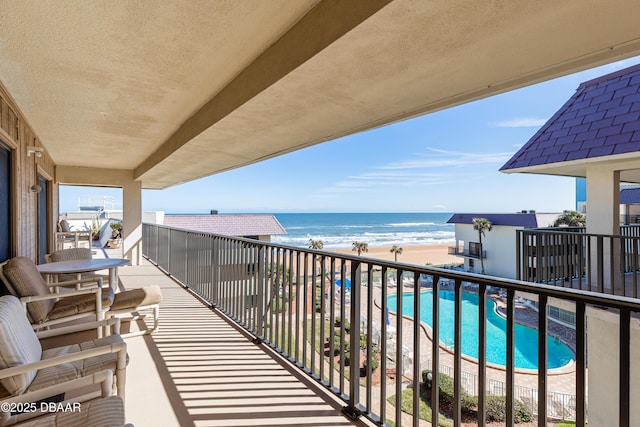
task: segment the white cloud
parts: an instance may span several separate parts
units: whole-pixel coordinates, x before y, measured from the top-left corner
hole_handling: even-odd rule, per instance
[[[392,163],[378,167],[377,169],[386,170],[419,169],[423,169],[449,167],[478,164],[503,163],[511,158],[512,153],[470,153],[449,151],[437,149],[429,148],[427,149],[435,154],[429,155],[425,158],[415,159]]]
[[[478,179],[477,173],[479,165],[495,168],[493,164],[503,164],[511,157],[513,153],[472,153],[451,151],[427,147],[427,152],[413,154],[413,158],[401,161],[380,165],[373,168],[374,170],[355,175],[348,175],[342,180],[329,187],[324,188],[318,191],[324,194],[349,193],[364,193],[379,192],[383,190],[404,187],[423,187],[473,181]],[[475,168],[450,170],[446,168],[477,165]],[[436,173],[432,170],[436,168],[440,168]]]
[[[492,123],[493,126],[498,127],[518,128],[523,127],[540,127],[546,123],[548,119],[534,118],[528,118],[517,118],[509,120]]]

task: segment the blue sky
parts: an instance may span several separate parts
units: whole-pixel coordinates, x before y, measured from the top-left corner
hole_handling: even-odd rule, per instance
[[[222,213],[243,212],[508,212],[532,209],[542,212],[555,212],[575,208],[575,180],[570,178],[520,174],[503,174],[497,170],[566,102],[581,82],[639,63],[640,57],[630,59],[391,125],[342,138],[255,164],[163,190],[144,190],[143,195],[143,210],[163,210],[169,213],[202,213],[215,208]],[[81,195],[111,195],[121,201],[121,190],[71,187],[60,187],[61,211],[75,210],[77,197]]]

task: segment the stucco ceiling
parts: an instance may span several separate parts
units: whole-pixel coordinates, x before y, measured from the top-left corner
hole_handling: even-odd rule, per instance
[[[132,170],[145,188],[162,188],[248,164],[334,138],[444,108],[640,53],[640,2],[588,0],[491,1],[365,0],[359,1],[319,0],[139,1],[135,2],[3,0],[0,4],[0,81],[8,90],[57,165]]]

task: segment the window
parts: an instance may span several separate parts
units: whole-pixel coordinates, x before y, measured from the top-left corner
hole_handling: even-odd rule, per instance
[[[474,242],[469,242],[469,255],[472,256],[480,257],[482,246],[480,243]]]

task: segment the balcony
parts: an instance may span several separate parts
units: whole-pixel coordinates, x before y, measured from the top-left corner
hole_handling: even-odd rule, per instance
[[[587,292],[577,293],[542,285],[534,287],[522,282],[296,248],[145,224],[143,228],[144,254],[155,264],[122,269],[121,280],[126,287],[160,282],[164,296],[159,334],[128,340],[131,358],[127,388],[127,420],[138,425],[350,425],[344,414],[366,424],[388,421],[398,425],[418,425],[418,420],[399,409],[402,403],[416,409],[420,397],[411,390],[420,390],[423,370],[439,367],[432,377],[431,399],[435,403],[443,374],[452,377],[455,394],[452,417],[456,426],[462,421],[461,398],[463,391],[477,397],[477,415],[483,421],[489,394],[503,395],[507,405],[506,424],[513,425],[516,401],[526,404],[541,423],[562,419],[575,420],[578,426],[586,425],[587,395],[596,400],[598,391],[587,385],[586,315],[602,306],[615,311],[623,338],[630,335],[631,313],[640,310],[640,304]],[[577,313],[574,333],[558,337],[574,349],[575,363],[560,369],[547,369],[548,333],[556,334],[557,326],[546,314],[550,298],[572,305]],[[443,336],[448,322],[437,316],[429,324],[411,321],[411,312],[419,312],[424,299],[411,296],[449,287],[454,307],[452,341]],[[479,336],[477,359],[463,354],[461,320],[463,290],[489,297],[478,301],[478,328],[471,333]],[[536,352],[541,362],[535,370],[522,370],[515,367],[516,324],[532,322],[540,332]],[[489,362],[486,324],[493,300],[506,320],[505,367],[499,367]],[[613,366],[619,370],[621,426],[629,426],[630,352],[628,340],[619,341],[620,360]],[[398,293],[399,282],[410,304],[399,297],[394,307],[388,297]],[[523,302],[525,296],[541,308],[533,317]],[[375,371],[360,368],[365,360],[369,367],[378,356],[380,367]],[[348,364],[343,356],[347,348],[360,349],[364,334],[367,345],[359,351],[351,350]],[[339,289],[336,278],[351,280],[350,289]],[[436,313],[444,307],[441,298],[430,298]],[[149,412],[149,400],[157,403]],[[595,365],[594,353],[589,361]]]
[[[303,376],[268,346],[258,346],[252,343],[250,336],[221,313],[214,310],[153,265],[146,264],[120,269],[120,278],[123,285],[128,288],[157,283],[162,288],[164,299],[161,310],[161,330],[155,335],[127,339],[130,360],[127,372],[127,392],[126,407],[127,421],[137,426],[190,426],[198,425],[221,426],[304,425],[352,425],[340,414],[341,407],[333,396]]]
[[[481,258],[486,259],[487,257],[487,250],[481,250],[480,245],[472,247],[466,249],[462,247],[448,247],[448,254],[453,255],[462,256],[460,257],[479,259]]]
[[[619,235],[606,235],[586,233],[584,227],[570,227],[516,230],[517,259],[517,278],[526,281],[637,298],[640,269],[640,225],[622,225]]]

